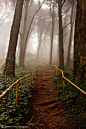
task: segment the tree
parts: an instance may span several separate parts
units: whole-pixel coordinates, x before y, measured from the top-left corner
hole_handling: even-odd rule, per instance
[[[27,31],[25,36],[20,49],[21,49],[20,57],[21,59],[19,59],[20,62],[19,63],[20,66],[22,66],[24,68],[25,53],[26,53],[27,42],[28,43],[28,37],[29,37],[30,32],[34,19],[37,13],[38,13],[41,8],[45,0],[43,0],[43,2],[40,4],[40,2],[39,2],[39,6],[37,10],[34,12],[34,14],[31,16],[31,19],[29,24],[29,27],[27,28],[27,25],[26,28],[27,28]],[[22,60],[21,60],[22,59]]]
[[[20,24],[22,13],[23,1],[25,0],[17,0],[17,2],[15,12],[12,26],[11,31],[9,45],[7,56],[4,70],[4,74],[8,75],[12,75],[15,76],[15,57],[17,42],[18,36],[20,25]]]
[[[27,30],[26,27],[27,27],[27,14],[28,14],[29,3],[31,1],[25,0],[26,3],[26,6],[25,6],[25,13],[24,13],[24,18],[23,18],[24,20],[23,20],[23,25],[22,26],[24,27],[22,28],[23,32],[22,31],[20,31],[20,44],[19,45],[20,45],[20,53],[19,53],[20,55],[19,55],[19,65],[21,67],[21,66],[24,67],[24,63],[23,63],[24,62],[24,58],[23,57],[24,56],[23,50],[24,51],[23,49],[24,49],[24,42],[25,42],[25,39],[27,34]],[[21,29],[20,30],[21,30]]]
[[[74,16],[73,18],[74,13],[73,15],[74,9],[74,0],[73,0],[71,4],[72,4],[71,15],[71,25],[70,30],[69,43],[68,47],[67,60],[66,67],[69,67],[70,65],[70,53],[72,40],[73,30]]]
[[[85,73],[86,73],[85,69],[86,71],[86,61],[85,52],[86,36],[86,0],[78,0],[77,3],[77,8],[76,17],[75,26],[75,30],[74,45],[74,79],[75,83],[81,82],[80,81],[81,79],[85,77],[86,79]]]
[[[38,43],[37,52],[36,59],[39,59],[39,54],[42,43],[42,37],[44,33],[45,28],[44,27],[43,25],[42,27],[43,23],[45,25],[45,19],[40,17],[39,16],[38,25],[37,23],[38,29]]]
[[[42,59],[45,49],[45,45],[47,45],[45,41],[46,40],[46,36],[47,38],[49,34],[49,27],[51,23],[50,20],[47,24],[46,28],[45,26],[46,29],[44,33],[43,39],[42,39],[41,44],[41,48],[40,52],[41,50],[40,56]]]
[[[64,68],[64,56],[63,43],[63,33],[62,20],[62,7],[63,3],[62,5],[62,0],[58,0],[58,7],[59,21],[59,68],[63,70]]]
[[[49,65],[52,65],[52,56],[53,44],[54,31],[54,22],[55,24],[54,19],[55,21],[54,16],[54,3],[52,3],[53,8],[52,6],[53,11],[51,12],[52,14],[51,13],[52,17],[52,28],[51,35],[51,39],[50,52],[50,58]]]

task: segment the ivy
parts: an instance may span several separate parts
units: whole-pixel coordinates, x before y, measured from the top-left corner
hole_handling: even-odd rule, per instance
[[[66,106],[66,115],[68,115],[68,119],[69,117],[68,121],[71,121],[73,125],[74,126],[75,126],[80,129],[86,129],[86,96],[77,89],[70,84],[68,83],[70,82],[65,81],[65,91],[63,91],[62,86],[62,78],[61,71],[60,73],[59,71],[57,76],[53,78],[55,83],[56,81],[58,85],[57,89],[58,87],[57,95],[58,101],[64,101],[64,102]],[[78,86],[85,91],[86,91],[86,79],[84,78],[76,85]],[[69,70],[64,72],[65,77],[66,77],[71,81],[73,82],[73,78],[72,69],[71,71]]]

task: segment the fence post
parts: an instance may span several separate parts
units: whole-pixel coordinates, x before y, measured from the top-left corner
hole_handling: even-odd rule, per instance
[[[33,75],[33,79],[34,77],[34,70],[33,68],[33,74],[32,72]]]
[[[56,76],[58,72],[58,71],[57,67],[56,70]]]
[[[31,73],[31,84],[32,86],[33,75]]]
[[[40,72],[42,72],[42,66],[40,66]]]
[[[19,81],[17,82],[16,91],[16,107],[18,103],[18,95],[19,85]]]
[[[38,72],[38,65],[36,68],[36,76]]]
[[[37,67],[37,74],[38,72],[38,65]]]
[[[63,90],[64,92],[65,82],[63,75],[64,77],[63,72],[62,70],[62,78],[63,86]]]
[[[39,66],[39,72],[41,72],[41,66]]]
[[[40,67],[39,65],[38,70],[40,73]]]
[[[41,73],[41,66],[39,66],[40,70],[39,70]]]
[[[63,92],[64,90],[65,84],[65,80],[63,79],[62,78],[63,82]]]

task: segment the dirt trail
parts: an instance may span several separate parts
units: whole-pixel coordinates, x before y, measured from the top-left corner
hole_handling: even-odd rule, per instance
[[[49,76],[55,71],[53,70],[47,70],[42,72],[41,71],[40,75],[38,75],[36,80],[34,80],[35,86],[35,88],[33,92],[33,99],[31,103],[30,102],[30,107],[31,109],[29,118],[32,120],[28,120],[27,125],[26,123],[27,127],[29,124],[29,129],[74,129],[74,128],[71,124],[67,122],[67,116],[61,115],[60,117],[59,114],[60,113],[65,110],[65,108],[63,104],[64,103],[59,102],[55,99],[55,95],[57,90],[56,86],[53,82],[53,79],[45,79],[43,78]]]

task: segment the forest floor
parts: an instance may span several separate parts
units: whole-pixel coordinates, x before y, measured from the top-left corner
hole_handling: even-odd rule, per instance
[[[32,99],[31,98],[29,105],[30,103],[30,111],[27,117],[24,117],[21,123],[21,125],[25,126],[29,126],[29,129],[75,129],[72,124],[67,122],[68,118],[67,115],[63,115],[65,114],[61,113],[65,111],[65,107],[64,103],[60,102],[59,103],[57,99],[56,101],[55,94],[56,96],[57,87],[55,83],[53,83],[53,79],[51,78],[52,79],[47,79],[45,78],[53,74],[54,70],[47,70],[42,72],[41,72],[34,81],[35,87],[33,91],[32,96],[33,96]],[[59,115],[60,114],[62,115]]]

